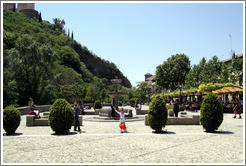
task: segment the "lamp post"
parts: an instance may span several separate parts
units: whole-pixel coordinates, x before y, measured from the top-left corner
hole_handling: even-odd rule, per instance
[[[182,103],[181,96],[181,84],[179,85],[180,89],[180,105]]]

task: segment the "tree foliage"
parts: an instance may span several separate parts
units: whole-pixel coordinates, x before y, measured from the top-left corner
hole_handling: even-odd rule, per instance
[[[65,21],[60,19],[54,19],[54,24],[49,23],[48,21],[42,20],[42,21],[29,18],[21,13],[7,11],[3,11],[3,83],[4,103],[4,107],[13,104],[21,106],[27,105],[29,97],[33,97],[35,104],[50,104],[58,98],[63,97],[70,102],[74,100],[82,101],[86,99],[94,100],[99,99],[105,100],[105,92],[104,87],[108,92],[111,77],[122,74],[117,68],[115,64],[109,62],[98,57],[85,46],[83,46],[76,41],[71,39],[65,34],[64,29]],[[95,89],[94,94],[89,91],[89,89]],[[101,68],[96,69],[94,68],[101,65]],[[100,61],[100,65],[96,63]]]
[[[185,77],[188,72],[189,72],[190,68],[190,61],[188,57],[184,54],[175,54],[177,55],[173,55],[166,60],[168,61],[164,61],[162,65],[157,66],[156,73],[156,81],[159,86],[166,89],[176,90],[179,86],[184,84],[185,82]]]
[[[231,82],[235,84],[238,84],[242,86],[243,82],[243,61],[242,57],[241,59],[237,57],[235,53],[233,53],[232,59],[232,63],[230,68],[229,69],[230,74],[231,72],[229,79],[230,77]]]

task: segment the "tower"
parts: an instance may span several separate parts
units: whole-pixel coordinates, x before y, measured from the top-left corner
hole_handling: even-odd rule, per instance
[[[15,3],[3,3],[3,11],[15,11],[16,5]]]
[[[20,12],[21,10],[30,9],[35,10],[35,4],[33,3],[17,3],[17,8],[18,10],[16,11]]]

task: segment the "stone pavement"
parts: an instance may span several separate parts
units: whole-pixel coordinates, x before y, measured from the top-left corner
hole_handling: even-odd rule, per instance
[[[34,164],[47,163],[56,163],[97,164],[109,163],[118,164],[148,164],[152,163],[167,164],[185,164],[189,163],[193,164],[197,163],[206,164],[214,163],[221,164],[232,163],[241,164],[245,164],[244,155],[245,155],[244,132],[244,114],[241,119],[233,119],[233,114],[224,114],[224,120],[216,133],[209,133],[205,132],[201,125],[168,125],[163,129],[168,132],[164,134],[154,134],[149,126],[145,126],[143,121],[137,121],[127,122],[128,129],[128,133],[120,133],[118,122],[95,122],[86,120],[86,118],[90,118],[94,115],[87,115],[83,117],[82,133],[74,132],[72,127],[69,134],[65,135],[55,135],[49,126],[26,127],[25,115],[22,116],[21,123],[14,136],[2,136],[3,143],[2,164],[17,163],[21,164],[28,163]],[[200,113],[191,113],[195,115]]]

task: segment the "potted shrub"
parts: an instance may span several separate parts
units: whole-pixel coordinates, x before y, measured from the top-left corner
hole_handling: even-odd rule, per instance
[[[50,108],[48,116],[48,123],[52,129],[57,134],[66,134],[74,123],[74,113],[72,108],[70,104],[64,99],[57,99]]]
[[[13,106],[10,106],[6,107],[3,111],[3,127],[6,132],[7,135],[13,135],[20,124],[21,119],[21,115],[19,110],[18,110]]]
[[[156,133],[160,133],[163,132],[162,129],[166,125],[167,121],[167,116],[168,118],[166,104],[164,100],[161,96],[162,95],[156,95],[152,100],[149,106],[148,115],[147,117],[148,121],[149,124],[152,129],[155,130]]]
[[[100,101],[98,100],[96,100],[93,106],[95,110],[96,109],[101,109],[102,107],[102,105]]]
[[[221,124],[223,121],[223,109],[221,100],[218,98],[216,94],[212,93],[209,93],[204,99],[201,106],[200,110],[201,114],[200,118],[200,122],[205,130],[208,132],[213,132],[218,129],[218,128]]]

